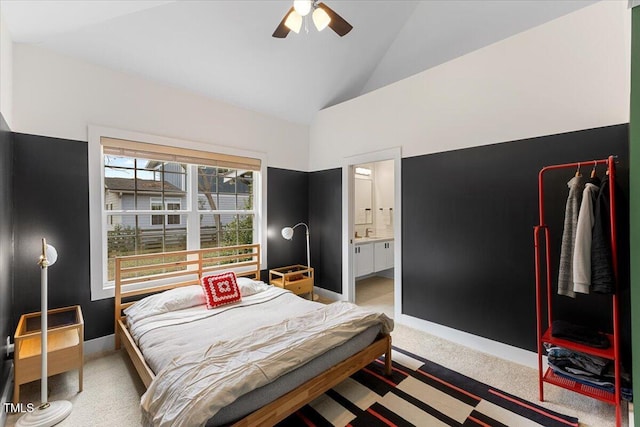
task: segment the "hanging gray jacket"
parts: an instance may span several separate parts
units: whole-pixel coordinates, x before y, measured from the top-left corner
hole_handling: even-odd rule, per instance
[[[564,226],[562,240],[558,281],[558,294],[575,297],[573,279],[573,254],[576,235],[578,216],[582,193],[584,188],[584,178],[580,175],[572,178],[567,184],[569,189],[569,193],[566,204]]]
[[[592,236],[591,255],[591,279],[593,292],[610,294],[615,292],[615,281],[612,263],[611,240],[611,228],[609,190],[609,177],[605,176],[602,181],[595,205],[594,224]]]

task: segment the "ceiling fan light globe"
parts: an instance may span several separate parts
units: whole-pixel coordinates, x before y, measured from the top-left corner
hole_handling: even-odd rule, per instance
[[[318,31],[321,31],[327,27],[331,21],[330,17],[325,10],[320,8],[316,8],[313,13],[312,16],[313,21]]]
[[[294,33],[299,33],[300,30],[302,25],[302,16],[300,15],[294,10],[287,17],[285,21],[285,26],[290,30],[296,32]]]
[[[297,13],[301,16],[306,16],[311,11],[312,1],[310,0],[294,0],[293,5],[294,8]]]

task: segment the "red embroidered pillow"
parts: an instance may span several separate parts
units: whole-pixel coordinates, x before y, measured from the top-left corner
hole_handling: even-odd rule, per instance
[[[226,304],[239,301],[241,300],[241,294],[237,284],[236,275],[234,272],[223,273],[223,274],[208,276],[202,278],[202,284],[205,293],[207,309],[211,309]]]

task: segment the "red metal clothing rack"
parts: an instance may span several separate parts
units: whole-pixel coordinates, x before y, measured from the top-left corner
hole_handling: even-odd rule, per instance
[[[620,427],[622,421],[621,386],[620,345],[618,305],[618,296],[616,291],[612,296],[613,332],[607,335],[612,345],[609,349],[599,349],[583,345],[570,341],[553,337],[551,333],[553,314],[551,301],[552,291],[551,261],[550,252],[550,231],[545,221],[544,192],[544,174],[550,170],[565,169],[573,169],[606,164],[609,177],[609,187],[610,207],[612,264],[614,276],[617,284],[618,274],[618,252],[616,234],[615,181],[615,161],[614,156],[610,156],[606,159],[549,166],[541,169],[538,179],[539,189],[539,225],[534,227],[536,287],[537,335],[538,366],[539,372],[539,400],[544,402],[544,382],[549,383],[612,404],[616,406],[616,426]],[[613,393],[587,386],[554,374],[550,368],[543,370],[542,361],[544,349],[543,343],[549,343],[572,350],[609,359],[614,362],[615,385]],[[546,265],[544,277],[541,268],[541,234],[544,234],[544,261]],[[543,324],[543,317],[542,308],[544,303],[543,286],[546,291],[547,319],[546,328]]]

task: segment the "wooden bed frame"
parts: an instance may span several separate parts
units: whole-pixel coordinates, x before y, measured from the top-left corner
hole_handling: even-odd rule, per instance
[[[129,332],[122,311],[143,296],[183,286],[199,284],[203,275],[233,269],[237,275],[260,280],[260,245],[254,244],[189,251],[167,252],[159,254],[135,255],[115,258],[115,344],[117,350],[123,345],[146,388],[155,376]],[[234,423],[234,427],[262,425],[274,425],[381,356],[385,354],[385,375],[391,375],[391,338],[389,334],[380,334],[372,344],[312,379]],[[171,280],[171,284],[153,284],[163,280]],[[123,290],[123,286],[133,286],[133,290]],[[145,283],[149,282],[150,286],[139,288]]]

